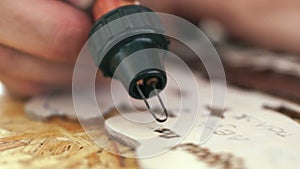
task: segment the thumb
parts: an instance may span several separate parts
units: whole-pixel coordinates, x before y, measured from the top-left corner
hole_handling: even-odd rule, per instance
[[[64,0],[67,2],[80,9],[85,10],[89,9],[91,7],[95,0]]]

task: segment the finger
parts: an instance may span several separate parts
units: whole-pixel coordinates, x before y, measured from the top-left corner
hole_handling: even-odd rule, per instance
[[[37,95],[55,90],[53,87],[45,84],[32,82],[30,81],[18,78],[13,78],[13,77],[1,74],[0,77],[1,81],[4,85],[7,91],[15,96],[20,97],[27,97]]]
[[[69,62],[73,62],[78,54],[83,44],[87,39],[91,23],[90,19],[84,12],[80,11],[65,3],[60,1],[50,1],[32,0],[22,1],[0,0],[0,12],[1,16],[0,23],[0,41],[1,43],[24,52],[47,59],[55,61]]]
[[[37,95],[54,92],[61,91],[68,91],[70,92],[72,88],[72,85],[70,84],[63,86],[55,86],[44,83],[35,82],[28,80],[20,78],[16,78],[12,76],[8,76],[4,74],[0,74],[0,82],[2,82],[5,86],[9,93],[15,96],[19,97],[24,98]],[[109,85],[110,80],[108,78],[104,78],[103,76],[98,74],[96,77],[95,82],[97,85],[95,86]]]
[[[27,79],[27,80],[39,83],[46,83],[50,85],[61,85],[70,84],[72,80],[73,66],[69,64],[57,63],[38,58],[15,50],[4,46],[0,45],[0,73],[8,76],[12,76],[15,78]]]
[[[231,1],[215,0],[163,0],[165,1],[157,0],[140,0],[142,4],[151,7],[152,9],[156,11],[170,13],[194,20],[199,19],[203,17],[222,17],[223,14],[229,6],[230,2]]]
[[[65,1],[70,3],[80,9],[85,10],[89,9],[92,5],[94,1],[95,0],[65,0]]]

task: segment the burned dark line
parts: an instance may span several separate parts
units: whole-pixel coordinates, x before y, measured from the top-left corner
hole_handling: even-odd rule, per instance
[[[274,111],[285,115],[293,119],[300,119],[300,112],[292,109],[288,107],[282,105],[275,107],[267,105],[263,105],[264,110],[265,109]]]
[[[227,108],[221,109],[222,108],[211,107],[207,105],[207,106],[204,107],[209,111],[210,111],[210,115],[213,116],[221,118],[224,118],[224,111],[225,113],[228,109]]]

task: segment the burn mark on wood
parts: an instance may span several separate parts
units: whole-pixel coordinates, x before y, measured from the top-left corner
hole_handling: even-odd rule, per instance
[[[104,113],[104,118],[107,119],[111,117],[119,114],[120,113],[127,113],[139,111],[144,112],[148,111],[149,110],[145,107],[141,107],[137,106],[132,107],[126,104],[123,104],[119,106],[118,109],[116,107],[112,107],[107,111]],[[173,111],[171,110],[167,110],[168,114],[168,117],[173,118],[177,117]],[[151,109],[153,110],[152,111],[156,112],[160,112],[163,110],[159,107],[155,107]],[[118,112],[119,111],[121,112]]]
[[[300,112],[292,109],[288,107],[282,105],[280,106],[275,107],[277,106],[275,106],[263,105],[264,110],[265,109],[274,111],[285,115],[293,119],[300,119]]]
[[[168,110],[168,116],[169,118],[173,118],[177,117],[173,112]]]
[[[155,129],[154,132],[161,133],[163,133],[167,131],[169,132],[171,130],[167,128],[157,128],[159,129]]]
[[[204,107],[209,111],[210,111],[210,115],[213,116],[221,118],[224,118],[224,112],[228,110],[227,108],[222,109],[220,108],[215,107],[211,107],[207,105],[207,106]]]
[[[183,144],[180,144],[172,148],[173,151],[181,151],[179,150],[185,151],[191,154],[196,157],[199,161],[203,162],[212,167],[217,167],[223,169],[243,169],[247,168],[245,167],[243,159],[239,157],[234,156],[233,154],[227,153],[216,153],[212,152],[207,148],[200,147],[199,145],[192,143],[187,143]]]
[[[159,129],[155,129],[154,132],[159,133],[159,137],[160,137],[168,139],[176,138],[180,137],[179,135],[170,129],[166,128],[157,128]]]

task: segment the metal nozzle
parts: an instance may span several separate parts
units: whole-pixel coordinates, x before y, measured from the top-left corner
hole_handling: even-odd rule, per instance
[[[142,98],[147,108],[152,115],[156,121],[161,122],[165,122],[168,118],[168,113],[164,104],[162,100],[157,91],[157,89],[155,83],[151,83],[152,88],[155,93],[155,94],[158,98],[160,103],[163,110],[162,116],[158,117],[151,109],[149,103],[147,101],[145,96],[140,87],[143,83],[139,82],[136,85],[137,90],[140,95]],[[163,116],[165,117],[162,117]]]

